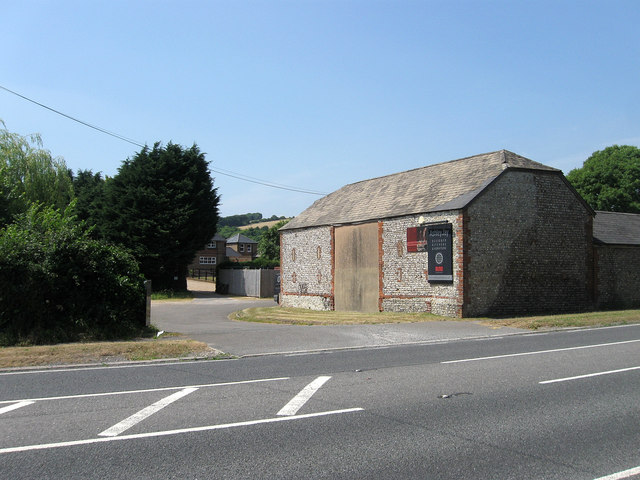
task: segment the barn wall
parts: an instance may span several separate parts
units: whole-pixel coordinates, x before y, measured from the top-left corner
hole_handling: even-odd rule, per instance
[[[422,224],[419,223],[420,215],[402,217],[384,220],[381,225],[382,237],[381,273],[382,277],[381,307],[383,311],[426,312],[442,315],[458,317],[462,315],[463,291],[463,233],[462,214],[458,211],[448,211],[435,214],[422,214]],[[451,223],[453,232],[453,283],[429,283],[427,271],[428,267],[427,252],[409,252],[407,248],[407,229],[430,223]]]
[[[585,310],[593,305],[593,274],[592,217],[587,209],[567,186],[559,174],[509,170],[483,192],[467,209],[465,274],[466,278],[464,316],[504,315]]]
[[[333,227],[315,227],[299,230],[284,230],[281,234],[281,305],[287,307],[305,308],[316,310],[332,310],[334,306],[333,301],[333,262],[332,258],[333,244]]]

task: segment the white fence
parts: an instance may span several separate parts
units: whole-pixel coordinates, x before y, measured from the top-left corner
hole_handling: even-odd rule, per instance
[[[219,287],[225,284],[228,294],[264,298],[273,296],[277,293],[276,288],[276,276],[280,274],[273,269],[220,269],[218,273],[217,283]]]

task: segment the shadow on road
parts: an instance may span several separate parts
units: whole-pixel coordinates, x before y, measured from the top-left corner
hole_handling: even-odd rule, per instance
[[[187,281],[187,289],[193,293],[194,298],[222,298],[223,296],[219,294],[215,293],[215,284],[211,282],[204,281],[188,278]]]

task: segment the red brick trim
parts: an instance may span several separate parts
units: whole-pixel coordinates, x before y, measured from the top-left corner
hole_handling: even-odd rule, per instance
[[[383,244],[383,239],[384,221],[378,221],[378,261],[379,283],[379,290],[378,309],[379,313],[383,311],[383,306],[384,276],[384,264],[383,255],[384,251]]]
[[[469,278],[465,271],[470,259],[468,255],[470,240],[468,214],[466,210],[458,214],[458,225],[456,231],[458,237],[457,262],[459,272],[458,275],[457,295],[458,297],[457,302],[456,315],[461,318],[464,317],[466,306],[469,300],[468,285],[469,287]]]
[[[328,294],[312,293],[287,292],[281,292],[281,296],[285,296],[308,297],[313,297],[332,298],[332,296]]]
[[[279,234],[279,242],[280,248],[279,252],[280,260],[280,293],[278,296],[278,305],[281,306],[282,304],[282,297],[283,293],[284,281],[283,283],[284,278],[282,266],[283,266],[283,252],[284,248],[283,241],[283,234],[281,231]]]
[[[330,228],[330,239],[331,271],[331,293],[329,298],[331,299],[331,310],[335,310],[335,225]]]
[[[415,299],[413,298],[421,299],[425,298],[432,299],[437,299],[456,300],[457,296],[451,296],[429,295],[396,295],[390,294],[392,295],[383,295],[383,299]]]

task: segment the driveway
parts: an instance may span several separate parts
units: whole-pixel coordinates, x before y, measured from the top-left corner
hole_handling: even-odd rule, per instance
[[[480,338],[526,332],[526,330],[505,327],[497,328],[488,327],[472,321],[455,321],[367,325],[315,326],[283,325],[232,321],[227,317],[232,312],[254,306],[277,306],[273,299],[258,299],[224,296],[214,293],[211,283],[189,280],[189,289],[195,293],[192,301],[166,301],[152,302],[151,323],[161,330],[182,333],[196,340],[202,341],[223,352],[239,356],[316,351],[351,348],[376,347],[407,344],[440,342],[450,340]]]

